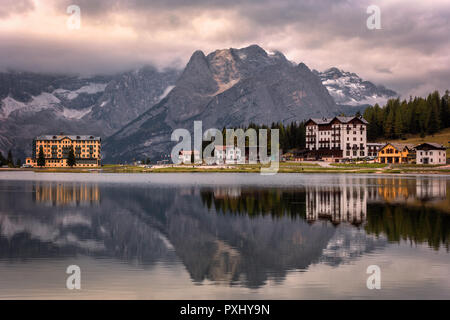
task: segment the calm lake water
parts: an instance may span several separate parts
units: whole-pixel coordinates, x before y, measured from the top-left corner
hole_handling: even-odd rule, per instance
[[[262,176],[258,174],[177,174],[61,174],[21,172],[0,172],[0,299],[54,299],[285,299],[356,299],[360,298],[381,299],[450,298],[450,176],[406,176],[331,174],[280,174],[273,176]],[[81,269],[81,290],[67,290],[66,284],[68,265],[78,265]],[[381,271],[381,290],[369,290],[366,284],[369,265],[378,265]]]

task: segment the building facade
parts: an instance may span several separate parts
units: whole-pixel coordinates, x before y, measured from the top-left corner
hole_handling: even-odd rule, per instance
[[[38,166],[37,162],[41,148],[43,152],[45,160],[45,167],[68,167],[67,161],[69,153],[72,147],[75,157],[75,167],[96,167],[101,166],[101,138],[99,137],[84,135],[44,135],[36,137],[33,141],[32,157],[26,158],[26,165],[34,167]]]
[[[311,222],[322,219],[330,220],[334,224],[338,224],[342,222],[347,222],[358,225],[365,221],[367,213],[367,189],[361,184],[353,184],[351,181],[344,178],[338,186],[306,186],[306,215],[307,221]]]
[[[346,117],[340,116],[332,118],[310,119],[306,122],[306,148],[311,155],[316,158],[339,158],[354,159],[367,157],[367,126],[368,122],[362,117]]]
[[[412,145],[406,144],[388,143],[378,151],[377,163],[395,164],[408,163],[412,163],[415,159],[415,153],[414,149]]]
[[[433,143],[423,143],[415,147],[416,151],[416,164],[446,164],[446,147],[439,144]]]
[[[244,159],[245,161],[245,155],[243,155],[241,149],[234,146],[225,146],[219,145],[214,147],[214,157],[217,163],[241,163]]]
[[[387,144],[385,143],[367,143],[367,156],[370,157],[377,157],[378,155],[379,150]]]
[[[181,150],[179,154],[179,157],[180,163],[185,164],[191,164],[197,162],[200,157],[200,152],[196,150],[193,151],[189,150]]]

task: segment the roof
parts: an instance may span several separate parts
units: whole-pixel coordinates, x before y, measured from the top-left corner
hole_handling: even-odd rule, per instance
[[[330,123],[333,119],[334,118],[312,118],[307,121],[312,121],[317,124],[326,124]]]
[[[329,118],[312,118],[307,121],[307,122],[311,121],[317,124],[329,124],[335,119],[336,119],[342,123],[348,123],[355,119],[355,118],[359,120],[365,124],[368,124],[367,119],[366,121],[363,117],[351,116],[350,117],[344,116],[335,116],[337,117]]]
[[[425,142],[425,143],[420,144],[414,147],[417,149],[420,149],[426,146],[430,146],[432,150],[433,149],[442,150],[446,150],[446,147],[440,144],[436,143]],[[430,149],[429,147],[428,149]]]
[[[406,149],[410,150],[414,149],[414,145],[412,144],[407,144],[391,143],[390,142],[388,143],[384,146],[383,147],[383,148],[387,146],[388,145],[390,145],[394,147],[395,149],[400,150],[398,151],[405,149],[403,148],[408,148]]]
[[[361,121],[366,124],[368,124],[367,120],[366,120],[362,117],[353,116],[349,117],[343,116],[338,116],[334,118],[336,118],[343,123],[348,123],[354,119],[356,118],[357,119]]]
[[[36,137],[36,140],[46,140],[59,141],[68,138],[71,140],[84,140],[99,141],[102,139],[101,138],[97,136],[87,135],[42,135]]]
[[[234,149],[239,149],[236,146],[232,145],[215,145],[214,148],[218,150]]]

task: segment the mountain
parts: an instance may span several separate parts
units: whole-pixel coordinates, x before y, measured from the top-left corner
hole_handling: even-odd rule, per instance
[[[149,157],[156,160],[168,154],[173,144],[169,137],[175,128],[192,129],[194,120],[202,120],[204,130],[213,127],[220,129],[226,126],[234,127],[251,123],[266,124],[280,121],[286,123],[311,117],[333,116],[341,113],[352,114],[367,107],[366,103],[379,102],[395,95],[393,91],[361,79],[355,74],[332,68],[323,72],[311,71],[304,63],[296,64],[288,60],[279,52],[268,52],[255,44],[246,48],[217,50],[207,55],[200,51],[194,52],[184,70],[165,69],[161,70],[148,66],[118,74],[83,77],[70,75],[41,74],[25,72],[0,72],[0,151],[5,155],[11,148],[15,157],[23,158],[30,155],[32,139],[37,135],[59,133],[100,135],[104,141],[103,155],[106,161],[129,161],[135,158]]]
[[[103,76],[81,77],[70,75],[51,75],[21,72],[10,72],[0,73],[0,151],[5,154],[11,147],[15,156],[22,158],[30,154],[31,141],[36,135],[58,133],[63,131],[68,134],[75,134],[81,132],[97,135],[108,136],[144,112],[150,106],[161,100],[173,86],[180,72],[174,70],[159,71],[152,67],[144,67],[138,70],[110,76]]]
[[[338,105],[351,106],[358,107],[356,106],[373,105],[377,103],[381,106],[385,105],[388,99],[397,97],[397,93],[393,90],[387,89],[383,86],[378,86],[369,81],[366,81],[360,78],[357,74],[344,71],[334,67],[332,67],[323,72],[313,71],[321,79],[322,83],[327,89]]]
[[[143,157],[158,158],[171,152],[170,134],[177,128],[192,130],[194,120],[202,120],[204,130],[212,127],[220,129],[226,126],[237,126],[250,123],[267,124],[280,121],[286,123],[311,117],[331,116],[338,113],[339,109],[319,78],[303,63],[295,64],[287,60],[281,52],[269,53],[255,44],[246,48],[218,50],[207,55],[200,51],[195,52],[170,93],[165,98],[106,140],[103,150],[108,161],[121,161]]]

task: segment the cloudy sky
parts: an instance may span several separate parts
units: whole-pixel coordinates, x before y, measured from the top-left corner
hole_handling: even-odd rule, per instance
[[[312,69],[323,70],[332,66],[356,73],[366,79],[396,90],[404,96],[425,94],[434,89],[444,90],[450,88],[450,0],[225,0],[2,0],[0,7],[0,70],[20,70],[46,72],[67,72],[84,74],[111,73],[135,68],[145,64],[153,64],[159,67],[183,67],[194,50],[200,49],[207,53],[219,49],[232,47],[237,48],[257,44],[268,50],[280,50],[292,61],[305,63]],[[381,29],[369,30],[365,24],[370,15],[366,11],[369,5],[378,5],[381,11]],[[67,27],[68,18],[67,6],[77,4],[81,10],[81,28],[73,30]]]

